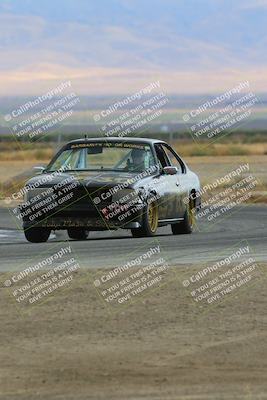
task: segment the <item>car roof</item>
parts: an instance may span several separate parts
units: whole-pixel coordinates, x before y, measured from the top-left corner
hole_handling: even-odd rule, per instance
[[[86,138],[78,139],[68,142],[68,146],[70,144],[82,144],[88,142],[120,142],[149,144],[152,145],[156,143],[167,143],[161,140],[148,138],[143,138],[123,137],[124,138],[118,137],[102,137],[98,138],[92,137],[90,138]]]

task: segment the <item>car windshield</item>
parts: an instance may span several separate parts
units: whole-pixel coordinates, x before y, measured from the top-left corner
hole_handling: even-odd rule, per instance
[[[48,172],[58,171],[58,170],[62,169],[78,171],[84,170],[101,171],[105,170],[109,171],[142,172],[156,165],[154,157],[150,146],[146,144],[119,142],[89,142],[87,143],[71,144],[57,155],[55,159],[49,164],[46,170]]]

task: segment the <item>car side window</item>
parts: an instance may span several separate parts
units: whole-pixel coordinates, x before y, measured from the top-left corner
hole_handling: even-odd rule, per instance
[[[177,157],[175,153],[168,147],[166,145],[162,145],[167,156],[172,166],[176,167],[178,169],[178,173],[182,174],[183,173],[185,172],[185,166],[182,161],[181,161],[179,157]]]
[[[166,154],[161,145],[157,144],[155,145],[155,149],[157,157],[157,158],[161,167],[163,168],[171,165],[169,160]]]

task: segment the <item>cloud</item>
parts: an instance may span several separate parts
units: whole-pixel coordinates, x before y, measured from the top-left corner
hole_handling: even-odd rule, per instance
[[[267,0],[247,0],[242,3],[241,4],[241,8],[244,9],[262,8],[267,8]]]
[[[46,25],[46,22],[43,18],[39,17],[17,15],[9,13],[2,13],[0,16],[0,24],[1,28],[0,35],[0,41],[8,40],[12,46],[16,46],[18,43],[23,45],[23,41],[25,41],[23,46],[27,46],[27,42],[24,40],[30,38],[32,40],[37,39],[44,33],[44,29]],[[6,46],[8,44],[5,42]]]
[[[89,67],[118,68],[146,68],[187,69],[216,68],[222,65],[236,66],[239,61],[233,50],[224,44],[214,40],[206,41],[200,38],[194,38],[179,34],[155,25],[151,21],[149,30],[145,27],[138,29],[128,28],[117,25],[91,26],[83,23],[71,22],[63,22],[59,24],[45,21],[39,17],[18,16],[6,14],[0,17],[0,23],[4,28],[4,36],[0,36],[1,56],[2,62],[0,67],[6,69],[12,66],[23,67],[34,62],[58,64],[64,63],[71,67],[81,67],[85,65]]]
[[[186,94],[219,93],[237,85],[239,82],[249,80],[252,86],[252,90],[258,92],[262,91],[262,88],[267,86],[267,78],[265,68],[237,69],[229,69],[193,71],[184,70],[180,71],[160,69],[151,69],[95,68],[71,68],[63,65],[47,64],[35,64],[22,69],[15,69],[3,72],[0,77],[0,96],[15,95],[39,95],[58,85],[61,81],[70,80],[72,84],[72,90],[81,95],[117,95],[133,93],[152,82],[159,80],[161,84],[161,90],[167,93]]]
[[[241,80],[251,80],[259,91],[266,85],[265,68],[267,63],[265,30],[259,31],[256,22],[249,31],[241,29],[247,26],[248,13],[242,12],[235,7],[236,12],[229,16],[230,10],[224,15],[226,0],[219,2],[220,7],[212,5],[213,14],[205,13],[206,8],[187,8],[188,15],[184,13],[183,2],[179,2],[182,12],[172,15],[171,11],[177,0],[164,3],[158,0],[150,15],[137,19],[131,18],[130,24],[126,24],[122,14],[116,16],[107,12],[98,21],[93,15],[88,22],[78,19],[68,19],[56,20],[50,16],[19,15],[4,11],[0,18],[1,31],[0,36],[1,63],[0,70],[0,94],[40,94],[62,80],[70,79],[78,92],[82,94],[109,94],[130,93],[157,79],[161,80],[163,89],[171,93],[202,93],[217,92],[234,85]],[[140,14],[139,6],[131,0],[119,0],[127,9]],[[252,2],[247,0],[244,4],[249,5],[267,5],[267,0],[256,0]],[[158,14],[162,6],[166,19],[161,20]],[[94,19],[100,23],[89,23]],[[201,12],[202,17],[198,16],[197,12]],[[218,18],[212,18],[216,14]]]

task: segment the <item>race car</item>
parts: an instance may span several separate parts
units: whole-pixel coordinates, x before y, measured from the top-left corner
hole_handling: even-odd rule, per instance
[[[156,234],[158,227],[170,225],[174,235],[192,233],[194,226],[195,213],[201,208],[200,183],[198,176],[193,172],[189,168],[179,155],[165,142],[160,140],[140,138],[87,138],[75,140],[66,144],[40,173],[27,181],[24,189],[25,197],[23,204],[19,207],[25,236],[28,241],[35,243],[47,241],[52,230],[67,230],[69,238],[77,240],[87,240],[90,231],[125,229],[130,229],[133,237],[152,236]]]

